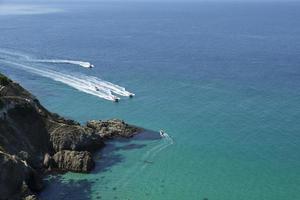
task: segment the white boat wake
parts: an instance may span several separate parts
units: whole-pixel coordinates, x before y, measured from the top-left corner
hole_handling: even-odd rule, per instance
[[[89,94],[93,95],[106,100],[115,101],[121,99],[117,96],[133,96],[134,94],[126,90],[125,88],[107,81],[105,81],[93,76],[82,75],[78,74],[67,74],[50,69],[44,68],[40,68],[42,67],[31,63],[36,61],[41,62],[39,60],[31,59],[30,56],[24,55],[26,54],[15,53],[3,50],[0,49],[0,61],[22,70],[41,76],[51,79],[55,81],[63,83],[80,91]],[[71,61],[81,65],[86,65],[88,64],[80,61]],[[56,61],[60,62],[68,62],[65,60],[50,60],[56,63]],[[49,59],[44,62],[50,61]]]
[[[23,53],[11,51],[3,49],[0,49],[0,53],[5,56],[8,56],[8,58],[12,58],[17,59],[21,61],[36,63],[42,63],[61,64],[68,64],[77,65],[86,68],[92,68],[95,66],[89,62],[73,60],[63,59],[36,59],[30,56]]]
[[[141,159],[142,163],[141,162],[137,162],[132,168],[130,168],[123,178],[122,178],[117,182],[116,186],[120,186],[125,187],[128,185],[132,178],[138,176],[151,162],[158,154],[171,145],[175,144],[174,143],[174,140],[166,133],[164,133],[164,138],[163,136],[162,141],[160,141],[143,155]]]
[[[174,143],[174,140],[166,133],[164,133],[163,142],[163,144],[155,146],[151,149],[143,156],[142,160],[151,160],[159,153],[163,150],[171,145],[175,144]],[[147,163],[145,163],[142,167],[141,169],[143,170],[147,165]]]
[[[111,93],[112,92],[108,89],[103,87],[98,87],[98,91],[94,89],[98,86],[97,85],[92,83],[87,80],[89,79],[86,80],[69,75],[58,72],[52,70],[46,69],[41,70],[27,65],[9,61],[2,61],[13,66],[17,66],[18,68],[44,77],[52,79],[52,80],[60,82],[72,87],[78,90],[107,100],[114,101],[117,97]]]
[[[102,87],[105,88],[109,89],[112,93],[116,94],[117,95],[130,97],[128,96],[134,96],[135,94],[128,91],[127,92],[125,88],[120,86],[107,81],[100,80],[99,78],[95,77],[90,77],[89,81],[92,83],[97,84],[97,85]]]
[[[51,59],[33,59],[28,61],[34,62],[45,63],[62,64],[69,64],[78,65],[85,68],[92,68],[95,66],[89,62],[82,61],[68,60]]]

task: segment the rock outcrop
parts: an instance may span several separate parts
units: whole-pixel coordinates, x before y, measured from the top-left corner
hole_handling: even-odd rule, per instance
[[[88,172],[94,167],[94,163],[91,152],[85,151],[74,151],[64,150],[56,153],[53,157],[53,166],[51,166],[55,169],[59,169],[68,171],[79,172]]]
[[[81,126],[78,122],[60,117],[58,114],[52,113],[43,107],[35,97],[17,83],[0,74],[0,195],[0,199],[36,199],[34,192],[40,191],[43,187],[41,178],[44,173],[51,170],[82,172],[88,172],[92,170],[94,163],[91,153],[96,150],[104,146],[105,139],[110,139],[116,137],[131,137],[139,132],[139,128],[127,124],[120,120],[115,120],[99,121],[93,120],[88,122],[86,126]]]
[[[122,120],[116,119],[111,119],[113,120],[108,120],[104,121],[100,120],[92,120],[88,122],[86,126],[92,129],[104,139],[110,139],[116,137],[123,137],[128,138],[133,136],[138,133],[141,129],[137,127],[130,125],[126,123]]]
[[[55,125],[50,128],[49,129],[51,134],[50,135],[50,140],[52,144],[55,151],[68,150],[73,150],[78,151],[87,150],[92,151],[98,149],[103,146],[103,142],[100,136],[101,135],[96,134],[92,129],[80,126],[81,125],[69,125],[62,123],[61,123],[57,126]]]
[[[39,174],[24,161],[17,157],[18,156],[8,154],[0,151],[0,199],[19,199],[23,196],[32,191],[40,191],[43,187],[42,180]]]
[[[23,183],[25,181],[26,175],[25,165],[21,161],[10,155],[2,152],[0,152],[0,191],[1,197],[0,199],[8,199],[10,198],[15,199],[20,198],[20,195]]]

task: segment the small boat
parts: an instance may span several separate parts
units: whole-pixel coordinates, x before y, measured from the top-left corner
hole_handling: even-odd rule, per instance
[[[132,93],[128,95],[130,96],[128,97],[133,98],[131,97],[136,96]]]
[[[165,137],[165,132],[162,130],[159,131],[161,137]]]
[[[90,63],[89,68],[93,68],[94,66],[95,65],[91,64]]]
[[[119,99],[121,98],[115,97],[114,96],[114,100],[113,98],[114,102],[119,102]]]

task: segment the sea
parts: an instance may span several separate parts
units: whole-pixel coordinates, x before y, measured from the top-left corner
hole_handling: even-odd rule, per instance
[[[0,71],[19,83],[36,96],[45,107],[51,111],[84,124],[89,120],[118,118],[146,129],[143,133],[131,139],[119,139],[108,141],[106,147],[95,154],[96,168],[89,174],[68,173],[46,176],[45,188],[39,197],[46,200],[186,200],[300,200],[300,2],[292,1],[159,1],[69,1],[0,1]],[[157,132],[162,129],[168,134],[162,139]],[[113,101],[120,97],[118,104]]]

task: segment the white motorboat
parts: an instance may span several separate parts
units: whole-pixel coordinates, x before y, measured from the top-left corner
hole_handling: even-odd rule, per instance
[[[162,130],[159,131],[161,137],[165,137],[165,132]]]
[[[114,102],[119,102],[120,98],[116,97],[113,98]]]

